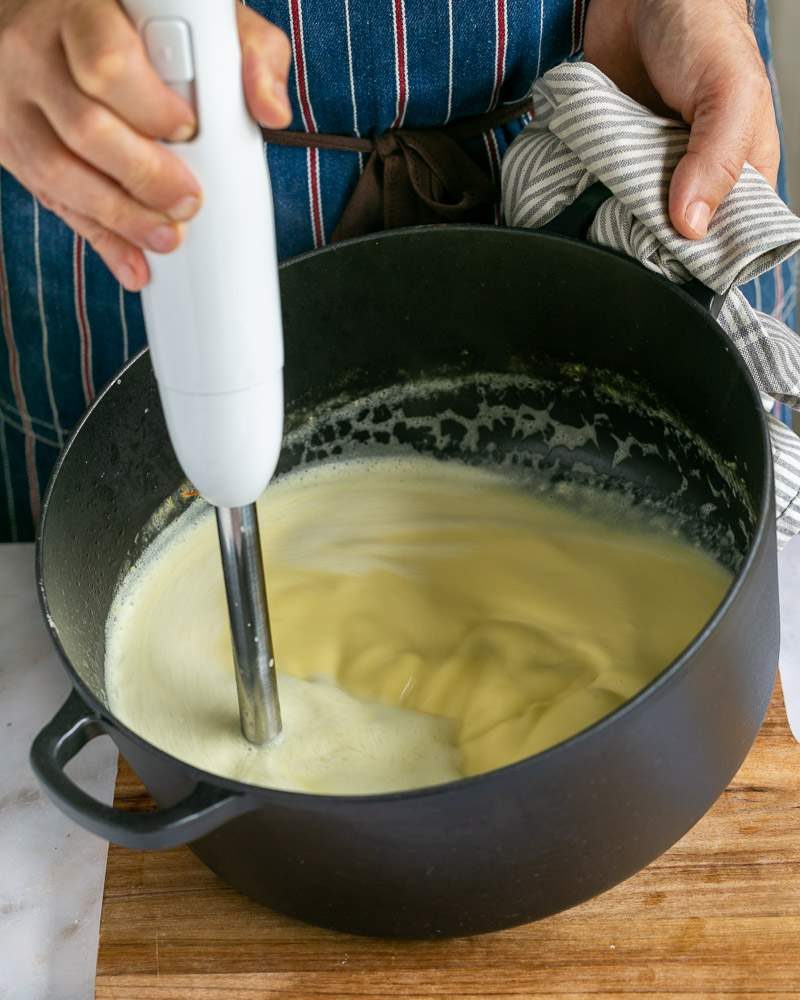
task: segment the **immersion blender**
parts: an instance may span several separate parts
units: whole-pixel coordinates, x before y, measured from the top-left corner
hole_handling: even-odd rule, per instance
[[[274,474],[281,446],[283,423],[283,342],[272,199],[262,136],[246,107],[234,0],[123,0],[123,5],[139,33],[151,61],[162,80],[193,106],[198,122],[196,137],[185,143],[169,143],[169,149],[190,167],[203,189],[203,206],[188,226],[182,246],[168,255],[147,254],[152,279],[142,294],[148,342],[168,431],[180,466],[202,496],[215,506],[230,620],[242,733],[253,744],[264,744],[280,734],[281,721],[255,502]]]

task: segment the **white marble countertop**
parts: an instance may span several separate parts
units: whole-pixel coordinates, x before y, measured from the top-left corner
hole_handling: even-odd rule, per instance
[[[44,626],[36,598],[32,545],[0,545],[0,818],[0,999],[5,1000],[88,1000],[93,996],[100,909],[107,851],[107,844],[73,824],[43,795],[28,765],[28,753],[33,737],[64,700],[70,688]],[[91,794],[110,803],[116,771],[116,751],[108,738],[94,740],[70,767],[70,774]]]
[[[90,1000],[93,994],[100,911],[107,845],[71,823],[40,792],[27,761],[31,740],[65,698],[69,686],[41,621],[35,594],[32,545],[0,545],[0,816],[0,999],[5,1000]],[[781,558],[781,580],[783,636],[781,667],[784,689],[795,704],[794,729],[800,735],[800,540],[789,546]],[[111,802],[117,754],[108,739],[97,739],[70,766],[70,773],[87,791],[104,801]]]

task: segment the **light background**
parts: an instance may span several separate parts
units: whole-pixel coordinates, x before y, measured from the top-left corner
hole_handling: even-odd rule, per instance
[[[768,0],[775,63],[779,84],[784,125],[785,155],[788,173],[791,199],[794,210],[800,213],[800,0]],[[795,428],[800,432],[800,413],[795,413]]]
[[[785,131],[785,150],[792,200],[796,212],[800,207],[800,0],[769,0],[769,8],[776,69],[780,88]]]

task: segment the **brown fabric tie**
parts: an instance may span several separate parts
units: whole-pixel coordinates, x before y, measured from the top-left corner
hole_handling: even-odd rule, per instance
[[[387,229],[410,225],[443,222],[491,222],[498,194],[495,181],[469,155],[459,143],[520,117],[532,108],[530,101],[526,100],[438,128],[414,129],[390,129],[374,139],[331,134],[262,129],[265,142],[286,146],[330,149],[369,154],[369,158],[332,236],[332,242]]]

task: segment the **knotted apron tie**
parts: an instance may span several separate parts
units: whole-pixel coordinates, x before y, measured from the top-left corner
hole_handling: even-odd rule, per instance
[[[527,99],[438,128],[410,129],[390,129],[373,139],[332,134],[262,129],[265,142],[283,146],[328,149],[368,154],[368,160],[332,236],[332,242],[383,230],[412,225],[448,222],[491,223],[499,196],[498,182],[482,169],[460,144],[520,117],[531,110],[531,100]]]

